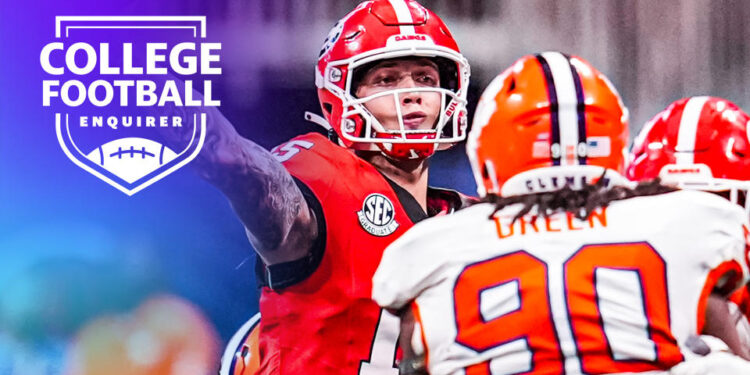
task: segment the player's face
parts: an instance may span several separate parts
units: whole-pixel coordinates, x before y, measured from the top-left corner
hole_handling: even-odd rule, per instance
[[[363,98],[390,90],[416,88],[440,88],[439,72],[437,65],[427,58],[409,58],[403,59],[387,60],[376,65],[368,71],[360,82],[356,92],[356,97]],[[416,92],[403,92],[398,95],[398,103],[406,130],[423,130],[432,129],[436,123],[441,109],[441,96],[439,92],[418,91]],[[384,95],[365,102],[365,106],[387,130],[396,130],[400,129],[396,103],[393,95]]]

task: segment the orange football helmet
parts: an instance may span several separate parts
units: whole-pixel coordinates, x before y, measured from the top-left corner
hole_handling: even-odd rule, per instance
[[[121,315],[101,315],[89,322],[78,332],[68,348],[65,367],[60,373],[67,375],[153,375],[176,374],[207,374],[215,372],[219,348],[217,344],[219,339],[215,329],[208,318],[200,309],[181,297],[170,295],[157,295],[150,298],[132,312]]]
[[[254,375],[258,370],[260,366],[259,353],[259,333],[260,313],[256,313],[253,317],[248,320],[233,336],[230,340],[222,356],[222,361],[219,375]]]
[[[624,171],[626,147],[628,140],[628,112],[615,88],[605,76],[580,57],[568,56],[558,52],[547,52],[523,57],[494,79],[483,93],[474,116],[472,129],[468,138],[467,151],[477,183],[479,195],[496,194],[504,196],[555,190],[564,186],[576,187],[602,176],[603,167],[617,173],[607,173],[606,177],[612,182],[627,183],[620,173]]]

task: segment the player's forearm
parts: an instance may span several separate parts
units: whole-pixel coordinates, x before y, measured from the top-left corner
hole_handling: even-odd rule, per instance
[[[254,147],[246,146],[237,151],[244,156],[239,159],[240,163],[231,167],[232,171],[220,176],[212,176],[215,185],[221,189],[230,200],[235,211],[245,226],[250,241],[267,264],[273,264],[298,259],[306,254],[317,235],[317,227],[314,216],[311,212],[301,192],[288,172],[269,152],[245,140]]]
[[[267,174],[272,175],[276,169],[284,169],[265,149],[251,141],[240,136],[229,121],[215,108],[210,108],[205,111],[207,119],[206,132],[206,138],[200,153],[192,163],[193,168],[205,179],[224,191],[235,188],[240,184],[254,185],[263,183]]]
[[[196,169],[201,176],[221,190],[229,199],[235,211],[245,226],[249,239],[266,264],[273,264],[301,258],[309,249],[317,233],[317,225],[300,190],[287,170],[266,150],[249,140],[242,138],[231,126],[226,119],[222,117],[209,119],[210,130],[200,157],[194,161]]]
[[[217,107],[190,107],[166,106],[161,111],[182,117],[185,124],[196,116],[206,116],[206,136],[200,152],[191,163],[191,167],[203,178],[221,190],[228,198],[246,229],[250,241],[267,264],[273,264],[301,258],[309,249],[317,234],[317,225],[300,190],[286,169],[265,149],[240,135]],[[163,133],[166,143],[183,144],[194,136],[189,127],[181,128],[164,128]],[[200,99],[200,94],[194,91],[193,96]]]
[[[261,147],[239,135],[232,124],[217,107],[211,106],[194,107],[190,106],[177,105],[168,101],[163,107],[158,109],[159,113],[181,118],[183,124],[199,122],[204,115],[206,120],[205,133],[205,139],[200,152],[191,163],[191,167],[195,170],[205,179],[220,188],[222,184],[235,179],[232,175],[241,175],[249,170],[237,169],[238,166],[249,165],[256,161],[248,157],[255,155],[261,155],[265,150]],[[192,127],[180,127],[158,128],[165,143],[173,149],[179,149],[185,144],[190,143],[191,139],[196,136]],[[203,100],[203,95],[194,89],[190,94],[197,100]],[[179,82],[179,78],[168,76],[173,80]],[[259,158],[258,162],[263,162],[263,158]]]

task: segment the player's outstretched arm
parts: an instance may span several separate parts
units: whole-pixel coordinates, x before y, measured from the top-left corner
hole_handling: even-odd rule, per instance
[[[199,155],[190,163],[200,176],[221,190],[229,199],[234,210],[244,225],[250,242],[267,265],[275,264],[299,259],[305,256],[310,249],[317,235],[317,226],[314,214],[308,206],[300,190],[287,170],[265,149],[240,135],[233,126],[216,107],[189,108],[177,107],[171,109],[180,114],[186,121],[193,116],[192,110],[207,114],[207,132],[205,141]],[[187,134],[172,133],[166,136],[174,141],[191,135]],[[194,97],[201,97],[194,91]]]
[[[285,167],[274,158],[272,154],[253,142],[240,136],[224,116],[213,107],[208,116],[208,132],[206,141],[195,166],[201,176],[221,190],[229,199],[233,208],[245,226],[249,240],[267,265],[285,262],[302,258],[307,254],[317,235],[317,226],[313,212],[308,206],[300,190]]]

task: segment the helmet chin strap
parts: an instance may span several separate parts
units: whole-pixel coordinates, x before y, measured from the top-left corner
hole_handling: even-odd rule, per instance
[[[420,157],[414,150],[410,150],[410,154],[409,157],[405,158],[399,158],[392,155],[381,150],[381,154],[387,158],[393,160],[397,161],[406,160],[413,160],[420,159]],[[422,156],[421,160],[422,159],[427,158]]]
[[[397,161],[412,160],[425,159],[433,155],[436,148],[434,143],[424,144],[409,144],[381,142],[376,145],[381,149],[381,153],[388,158]]]
[[[343,147],[345,146],[338,137],[332,126],[328,123],[326,119],[321,116],[311,112],[305,110],[304,115],[305,120],[311,122],[324,128],[327,132],[329,136],[329,139]]]
[[[332,126],[326,121],[326,119],[321,116],[311,112],[305,111],[304,116],[305,120],[316,124],[324,128],[328,131],[329,131],[333,130]]]
[[[434,154],[438,147],[438,143],[409,143],[387,142],[377,142],[376,145],[380,149],[382,154],[393,160],[400,161],[418,160],[428,158]],[[401,136],[408,139],[409,135],[404,134],[404,126],[402,114],[400,109],[397,105],[397,114],[401,132]],[[435,132],[433,140],[438,137],[437,133],[438,129],[434,129]],[[377,118],[371,115],[373,121],[378,122]],[[433,128],[437,126],[437,123],[434,123]]]

